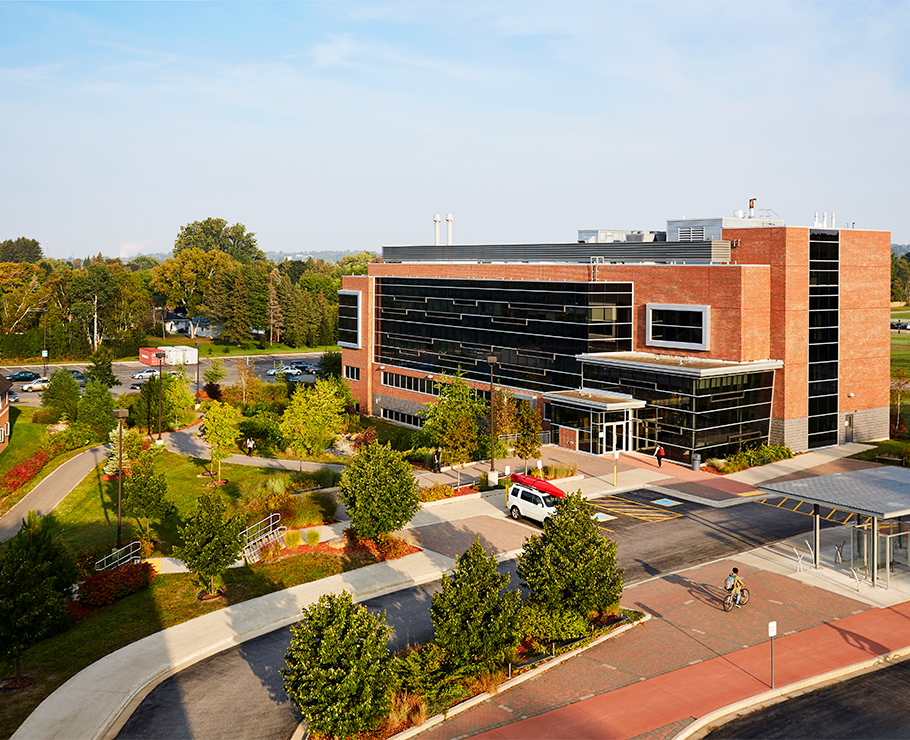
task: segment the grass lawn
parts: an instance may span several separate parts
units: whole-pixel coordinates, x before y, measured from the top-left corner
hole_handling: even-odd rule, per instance
[[[62,537],[76,556],[89,551],[109,550],[116,543],[116,528],[118,480],[105,481],[100,467],[79,483],[55,511],[58,522],[62,525]],[[165,473],[168,485],[168,497],[176,507],[176,513],[160,522],[151,521],[153,531],[160,539],[153,556],[170,556],[172,545],[179,541],[178,528],[195,508],[196,501],[200,494],[214,490],[208,484],[212,478],[202,476],[208,469],[209,461],[181,456],[166,451],[159,454],[157,471]],[[229,482],[216,489],[232,503],[234,509],[255,520],[265,515],[259,505],[264,505],[267,481],[276,477],[291,481],[295,476],[287,471],[238,465],[222,464],[222,477]],[[123,515],[121,525],[123,543],[144,534],[145,523]],[[319,509],[318,516],[308,517],[321,521],[332,516],[335,511],[327,511],[324,502],[313,504]],[[296,523],[299,527],[318,522],[303,520]]]
[[[365,556],[353,557],[314,552],[299,555],[274,563],[230,569],[225,575],[226,599],[200,603],[195,598],[200,589],[190,574],[163,574],[155,578],[151,587],[102,609],[95,610],[64,633],[46,639],[31,648],[22,658],[23,673],[36,678],[36,683],[28,688],[0,693],[0,738],[8,738],[41,701],[72,676],[106,655],[145,636],[221,608],[299,584],[313,581],[374,562]]]
[[[0,477],[16,465],[34,455],[42,446],[48,436],[45,425],[32,422],[32,417],[38,409],[33,407],[10,405],[11,435],[9,445],[0,455]],[[52,460],[26,485],[0,500],[0,515],[5,514],[41,481],[62,464],[94,445],[92,445],[65,453]]]
[[[893,378],[895,370],[902,369],[910,376],[910,329],[900,333],[892,332],[891,337],[891,374]]]

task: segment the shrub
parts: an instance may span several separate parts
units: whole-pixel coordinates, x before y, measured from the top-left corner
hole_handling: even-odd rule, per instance
[[[49,460],[49,454],[43,450],[40,450],[29,458],[18,464],[8,471],[0,480],[0,493],[6,495],[14,492],[31,481]]]
[[[354,437],[353,444],[355,451],[359,452],[363,448],[369,445],[371,442],[376,441],[377,437],[376,431],[374,427],[368,427]]]
[[[87,577],[80,586],[79,593],[79,600],[87,606],[100,607],[108,605],[123,597],[136,593],[150,585],[156,574],[151,563],[131,563],[96,573]]]
[[[435,501],[451,497],[455,495],[454,491],[448,484],[437,483],[432,486],[421,489],[418,492],[419,501],[424,502]]]
[[[544,464],[542,470],[532,469],[530,473],[533,477],[542,478],[546,480],[569,477],[573,476],[577,474],[577,464],[554,463],[554,464]]]
[[[536,604],[526,603],[519,608],[517,619],[517,627],[523,638],[539,642],[547,642],[573,639],[587,635],[590,631],[589,622],[579,613],[566,610],[551,610]]]
[[[301,543],[303,538],[300,531],[295,529],[296,530],[289,530],[284,537],[285,545],[288,549],[296,549]]]
[[[312,547],[315,547],[319,542],[320,537],[318,530],[312,529],[307,532],[307,544]]]

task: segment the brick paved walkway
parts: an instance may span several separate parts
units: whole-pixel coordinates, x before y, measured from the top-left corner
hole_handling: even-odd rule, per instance
[[[640,735],[650,740],[671,736],[688,722],[688,714],[667,717],[659,710],[686,711],[673,701],[664,701],[666,688],[659,690],[664,703],[657,709],[636,694],[643,681],[674,681],[678,670],[692,671],[693,688],[699,681],[728,682],[731,687],[745,685],[759,692],[770,679],[767,666],[761,667],[768,622],[776,619],[780,636],[801,632],[870,610],[869,605],[766,571],[756,570],[730,559],[633,586],[625,592],[622,605],[651,613],[652,619],[615,640],[610,640],[419,735],[424,740],[446,740],[476,736],[487,738],[633,737]],[[720,585],[732,566],[737,564],[752,595],[749,605],[728,613],[722,610]],[[580,708],[596,702],[622,705],[621,722],[614,717],[593,721],[591,713]],[[758,653],[745,670],[730,655],[748,647]]]

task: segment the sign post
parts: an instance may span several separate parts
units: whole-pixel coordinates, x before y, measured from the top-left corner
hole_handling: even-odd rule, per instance
[[[617,472],[618,458],[620,453],[617,449],[614,452],[614,459],[613,480],[613,484],[614,488],[617,487]]]
[[[773,640],[777,633],[777,621],[772,621],[768,623],[768,633],[770,640],[770,658],[771,680],[771,688],[774,689],[774,661]]]

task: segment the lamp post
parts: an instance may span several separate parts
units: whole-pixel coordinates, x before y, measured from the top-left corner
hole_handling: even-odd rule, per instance
[[[43,358],[43,377],[47,377],[47,360],[48,356],[47,347],[47,311],[46,307],[43,311],[44,317],[43,346],[42,356]]]
[[[490,355],[486,358],[490,366],[490,425],[491,447],[490,470],[491,472],[495,470],[495,444],[494,421],[494,391],[493,378],[494,368],[497,363],[497,357]]]
[[[156,352],[155,356],[158,360],[158,374],[159,396],[158,432],[158,441],[160,442],[162,438],[162,387],[163,383],[162,368],[162,361],[165,356],[165,352]]]
[[[199,345],[198,341],[193,343],[197,353],[196,358],[197,371],[196,369],[196,402],[199,403],[200,393],[200,366]]]
[[[123,431],[123,419],[128,416],[128,409],[114,409],[112,412],[113,417],[118,420],[119,433],[118,452],[118,497],[117,520],[117,548],[121,548],[121,520],[122,498],[122,478],[123,474],[122,463],[123,449],[122,451]]]

